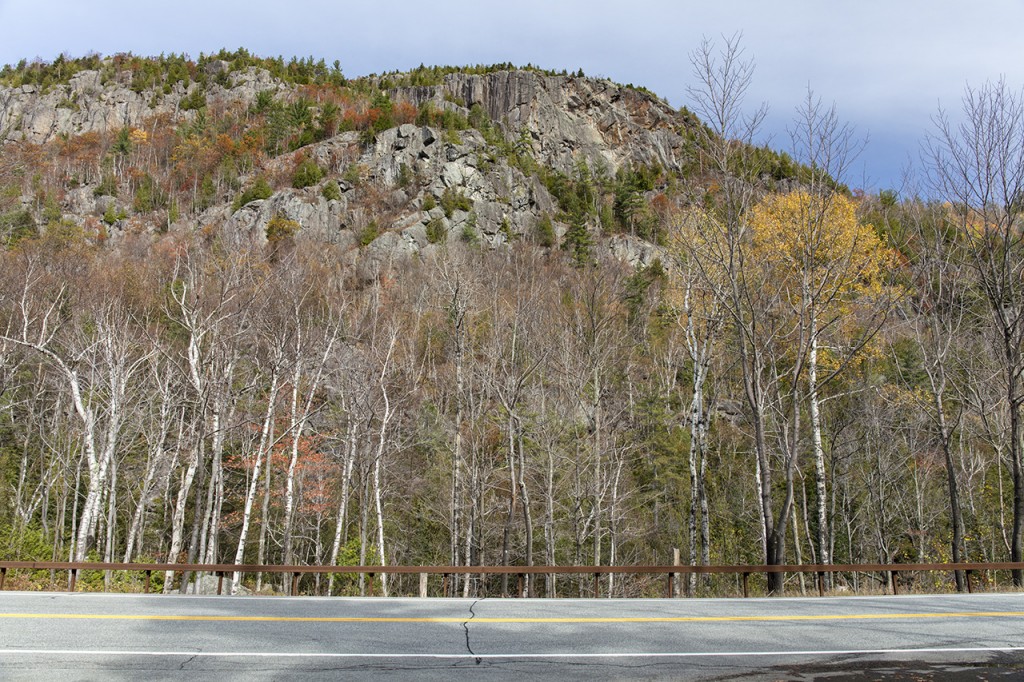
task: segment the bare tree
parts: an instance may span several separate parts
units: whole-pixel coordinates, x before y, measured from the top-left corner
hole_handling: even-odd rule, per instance
[[[828,514],[828,496],[825,454],[823,443],[820,393],[827,384],[839,376],[839,368],[823,378],[818,377],[820,344],[824,335],[839,322],[845,312],[840,309],[844,293],[861,274],[863,264],[840,252],[831,264],[821,267],[817,257],[835,233],[827,223],[840,182],[863,144],[855,140],[853,128],[839,120],[834,104],[827,109],[808,87],[806,99],[798,110],[795,125],[790,132],[796,159],[802,162],[810,170],[806,188],[813,200],[802,215],[802,240],[806,246],[802,261],[801,305],[809,324],[809,343],[807,368],[808,396],[815,470],[817,525],[817,560],[823,564],[831,563],[831,535]],[[872,336],[879,326],[871,324],[865,338]],[[830,574],[825,574],[825,589],[829,588]],[[850,353],[841,367],[848,364]],[[864,343],[855,343],[858,350]],[[878,319],[884,321],[884,312]]]
[[[231,395],[241,350],[240,343],[245,331],[255,290],[246,279],[252,272],[246,265],[244,252],[222,260],[205,257],[197,246],[185,247],[176,260],[165,314],[186,334],[185,345],[176,360],[189,388],[189,412],[193,420],[186,431],[191,439],[188,464],[181,477],[174,510],[168,561],[177,561],[184,545],[186,514],[193,485],[199,480],[200,487],[206,478],[206,452],[210,453],[210,467],[205,504],[200,503],[201,486],[193,502],[193,527],[188,553],[190,560],[213,561],[216,556],[224,489],[222,461],[226,436],[234,404]],[[173,572],[167,572],[164,591],[171,589]]]
[[[71,293],[69,283],[46,286],[47,277],[30,265],[21,293],[16,301],[12,330],[16,335],[4,335],[0,340],[19,345],[38,353],[62,380],[79,423],[82,450],[88,470],[87,487],[71,555],[75,561],[83,561],[94,543],[103,497],[119,446],[136,377],[148,356],[137,343],[127,310],[117,296],[89,298],[87,290],[80,290],[71,305],[80,313],[90,316],[88,325],[67,323],[60,313],[61,306],[69,304]]]
[[[987,302],[994,342],[999,349],[1006,408],[1010,416],[1005,450],[1010,466],[1013,484],[1013,524],[1010,555],[1011,561],[1021,561],[1024,551],[1024,463],[1022,459],[1021,405],[1024,401],[1024,236],[1020,222],[1024,204],[1024,94],[1011,89],[1004,80],[986,83],[978,89],[968,87],[963,98],[962,111],[955,121],[941,108],[935,119],[935,130],[926,140],[925,153],[935,190],[952,205],[956,215],[961,238],[966,241],[965,260],[975,271],[979,287]],[[1024,586],[1024,570],[1013,570],[1014,585]]]
[[[752,61],[744,58],[739,34],[727,39],[720,50],[707,38],[690,56],[696,84],[687,90],[698,114],[708,126],[700,138],[702,152],[719,187],[717,219],[708,223],[709,230],[693,243],[691,255],[705,282],[714,288],[736,339],[743,394],[752,433],[755,457],[755,478],[758,489],[762,547],[767,565],[784,564],[785,534],[793,503],[793,479],[796,468],[796,434],[800,433],[798,420],[793,420],[788,428],[777,432],[781,452],[775,453],[770,442],[770,419],[781,407],[771,395],[785,379],[785,372],[773,362],[772,351],[786,333],[779,318],[769,314],[778,304],[778,291],[763,285],[767,282],[758,276],[756,259],[751,257],[751,237],[746,215],[760,194],[760,171],[753,150],[754,137],[767,111],[763,106],[744,116],[743,103],[755,69]],[[778,466],[783,476],[782,502],[776,506],[773,474]],[[773,572],[769,576],[769,593],[781,594],[784,576]],[[794,407],[795,400],[790,401],[791,415],[799,416]],[[799,373],[799,367],[793,366],[791,372]],[[796,380],[789,384],[796,390]]]
[[[702,275],[711,275],[713,271],[707,268],[702,272],[692,257],[691,246],[699,241],[698,235],[716,229],[706,223],[715,219],[704,211],[692,211],[680,216],[675,237],[675,266],[678,292],[676,305],[679,310],[678,325],[683,334],[685,351],[692,366],[688,400],[688,422],[690,433],[688,460],[690,487],[690,501],[688,515],[689,562],[691,566],[710,564],[710,523],[707,494],[707,466],[711,412],[711,407],[707,399],[707,387],[712,360],[720,339],[724,318],[719,295],[721,282],[709,287],[702,279]],[[692,593],[697,587],[697,573],[689,573],[688,589]]]

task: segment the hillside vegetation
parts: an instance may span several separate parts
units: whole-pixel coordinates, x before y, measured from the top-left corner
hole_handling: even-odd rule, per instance
[[[930,147],[950,194],[934,201],[850,192],[842,181],[852,139],[831,113],[809,96],[792,155],[758,146],[740,117],[743,88],[715,90],[713,76],[731,68],[740,87],[750,73],[704,46],[693,55],[698,86],[690,109],[677,110],[644,89],[530,66],[429,67],[350,80],[324,61],[257,58],[243,50],[200,57],[92,56],[4,67],[0,84],[0,558],[406,565],[665,564],[678,547],[689,564],[824,563],[1020,559],[1024,504],[1020,443],[1022,309],[1019,193],[970,194],[971,168],[956,163],[965,140],[941,129]],[[537,577],[526,586],[538,595],[589,593],[591,577]],[[509,592],[506,576],[486,584],[454,577],[452,594]],[[608,576],[608,595],[660,593],[662,587]],[[326,577],[303,589],[358,594],[364,583]]]

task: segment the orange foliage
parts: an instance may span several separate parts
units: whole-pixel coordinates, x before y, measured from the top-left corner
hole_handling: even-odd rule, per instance
[[[659,193],[651,199],[650,204],[652,209],[663,221],[668,217],[671,208],[671,204],[667,196],[663,193]]]
[[[393,106],[393,116],[396,124],[405,124],[415,122],[418,112],[417,107],[411,103],[406,101],[402,101]]]

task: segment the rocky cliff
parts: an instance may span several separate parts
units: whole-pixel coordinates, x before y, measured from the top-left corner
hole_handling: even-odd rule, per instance
[[[158,116],[168,116],[175,121],[187,121],[195,116],[195,111],[181,108],[184,101],[201,86],[197,83],[175,83],[168,92],[154,88],[138,91],[131,89],[124,78],[104,81],[99,70],[86,70],[73,75],[67,84],[60,84],[44,89],[31,84],[14,87],[0,87],[0,141],[22,140],[37,144],[42,144],[61,137],[116,130],[126,126],[143,127],[146,121]],[[251,104],[259,92],[266,91],[281,93],[290,89],[262,70],[250,69],[244,72],[231,74],[228,87],[213,82],[204,89],[204,95],[210,104],[222,106],[234,103]]]
[[[559,244],[571,221],[562,196],[553,195],[552,178],[564,187],[584,169],[610,181],[620,169],[654,168],[656,173],[679,173],[694,153],[684,118],[652,94],[605,80],[524,70],[497,70],[482,74],[447,73],[436,86],[386,87],[383,79],[369,79],[334,95],[334,101],[350,102],[351,120],[366,120],[374,110],[364,92],[375,89],[396,105],[420,113],[415,124],[403,123],[384,129],[350,130],[262,157],[258,164],[224,180],[224,165],[192,174],[191,211],[173,210],[190,198],[181,149],[187,143],[199,147],[205,134],[214,148],[235,148],[266,137],[274,126],[305,125],[300,119],[321,120],[330,106],[320,90],[281,81],[260,68],[236,69],[223,60],[205,63],[202,82],[187,80],[160,87],[135,87],[130,74],[83,70],[61,84],[0,86],[0,138],[8,145],[61,143],[87,133],[110,133],[136,128],[152,130],[155,119],[180,132],[178,144],[164,153],[164,171],[144,164],[124,152],[108,152],[84,178],[61,177],[58,195],[64,220],[81,225],[104,218],[104,239],[116,241],[128,231],[218,227],[263,239],[270,221],[277,216],[299,224],[302,237],[338,244],[368,277],[384,264],[455,240],[492,247],[535,234],[542,221],[550,227],[541,241],[548,246]],[[631,225],[600,245],[632,263],[647,263],[657,256],[657,248],[635,235]],[[234,128],[263,120],[254,108],[258,98],[266,106],[270,94],[282,113],[278,121],[247,132],[218,132],[217,115],[234,107]],[[607,185],[576,218],[593,233],[622,198]],[[165,188],[164,211],[144,209],[135,194],[144,175]],[[420,122],[426,110],[447,111],[462,121],[487,120],[489,136],[463,124],[447,130],[435,121]],[[270,196],[238,205],[236,192],[264,176],[277,178]],[[288,187],[291,172],[303,160],[312,160],[325,175],[312,185]],[[25,211],[34,211],[36,225],[44,223],[38,194],[24,185],[20,203]],[[204,206],[197,201],[198,185],[216,175],[218,183]],[[632,191],[640,209],[657,193],[651,186]],[[501,150],[495,146],[495,134],[507,141]],[[111,168],[117,173],[115,187],[109,188]],[[327,184],[337,185],[338,193],[325,191]],[[298,114],[286,108],[301,103]]]
[[[550,76],[531,71],[500,71],[483,75],[454,73],[445,76],[443,84],[437,86],[394,89],[394,97],[411,101],[417,105],[430,100],[439,106],[454,105],[468,109],[479,105],[492,120],[502,124],[508,132],[528,131],[534,154],[564,172],[571,172],[581,158],[592,164],[602,163],[612,171],[628,163],[678,168],[688,154],[686,142],[681,133],[685,124],[671,107],[648,93],[600,79],[572,76]]]

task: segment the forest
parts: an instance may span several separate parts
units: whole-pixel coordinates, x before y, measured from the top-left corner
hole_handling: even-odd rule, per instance
[[[435,67],[355,81],[311,60],[260,60],[243,51],[215,56],[235,69],[263,68],[289,87],[241,106],[207,102],[204,65],[181,57],[65,60],[3,68],[0,83],[45,88],[90,68],[158,97],[179,82],[191,84],[182,118],[35,143],[8,138],[0,157],[0,559],[347,565],[617,565],[670,563],[675,547],[689,565],[1021,560],[1024,531],[1024,375],[1024,97],[999,80],[965,91],[962,111],[940,113],[924,138],[918,184],[872,194],[842,184],[859,144],[852,130],[810,91],[794,123],[792,148],[783,154],[754,144],[763,111],[744,108],[752,65],[708,42],[692,54],[694,87],[679,126],[693,153],[681,165],[606,168],[582,159],[571,173],[551,167],[529,150],[528,137],[459,102],[438,108],[391,98],[396,83],[433,83],[458,70]],[[356,164],[324,168],[304,152],[309,144],[356,130],[364,145],[403,122],[431,128],[447,139],[478,130],[499,158],[548,190],[557,206],[527,233],[505,231],[500,245],[482,244],[470,218],[457,235],[427,228],[431,249],[365,276],[350,266],[388,226],[387,186],[416,187],[416,176],[368,180]],[[255,235],[201,220],[211,205],[241,209],[291,186],[336,198],[346,186],[369,216],[353,246],[323,242],[282,216]],[[530,594],[569,596],[589,589],[589,577],[533,577],[526,586]],[[607,246],[617,234],[642,239],[659,255],[646,265],[630,265]],[[324,594],[365,594],[365,577],[324,576],[301,589]],[[473,215],[473,202],[459,193],[421,194],[421,209]],[[451,594],[509,593],[507,578],[454,577]],[[639,596],[659,587],[607,575],[606,595]],[[102,211],[76,216],[67,197],[83,188],[104,201]],[[255,574],[244,583],[253,590],[288,590]],[[22,588],[46,588],[51,575],[21,575]],[[712,593],[716,581],[690,577],[689,593]],[[803,585],[774,573],[768,592]],[[180,574],[162,585],[167,592],[182,587]]]

